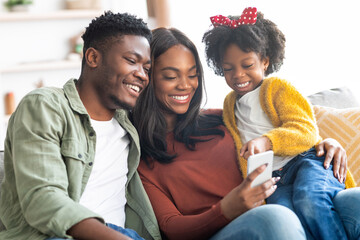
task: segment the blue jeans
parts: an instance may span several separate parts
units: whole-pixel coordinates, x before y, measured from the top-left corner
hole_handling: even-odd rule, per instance
[[[108,223],[106,225],[110,228],[115,230],[135,240],[145,240],[137,234],[137,232],[131,229],[125,229],[116,225]],[[45,240],[63,240],[66,238],[49,238]]]
[[[278,189],[267,199],[267,203],[279,204],[287,207],[293,210],[299,218],[306,232],[307,239],[321,239],[332,240],[347,239],[346,232],[340,217],[334,206],[333,200],[336,195],[346,187],[333,176],[332,165],[327,169],[323,168],[324,157],[316,157],[316,150],[313,148],[308,151],[298,155],[281,169],[273,172],[273,176],[281,176],[281,180],[277,183]]]
[[[348,239],[355,240],[360,240],[360,187],[348,189],[339,192],[333,200],[334,207],[340,217],[347,234]]]
[[[285,207],[279,205],[267,204],[252,209],[246,212],[235,219],[226,226],[220,230],[208,240],[230,240],[234,239],[259,240],[288,240],[292,239],[301,240],[305,240],[305,232],[297,216],[292,211]]]
[[[145,240],[137,234],[137,232],[131,229],[125,228],[125,229],[116,225],[108,223],[107,222],[107,226],[127,236],[135,240]]]

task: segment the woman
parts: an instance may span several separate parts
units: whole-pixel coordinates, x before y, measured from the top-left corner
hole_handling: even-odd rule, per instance
[[[134,124],[140,136],[142,151],[142,160],[138,169],[145,188],[151,201],[162,232],[165,238],[172,239],[226,239],[243,237],[247,239],[305,239],[305,233],[296,215],[287,208],[276,205],[259,205],[276,190],[276,179],[271,179],[257,187],[251,188],[250,183],[264,170],[265,166],[260,167],[243,180],[238,168],[234,143],[229,133],[222,123],[221,112],[213,110],[199,113],[202,96],[203,74],[201,63],[195,46],[184,34],[175,29],[168,29],[160,28],[153,31],[153,39],[151,45],[151,58],[153,65],[151,76],[151,82],[139,98],[133,113]],[[334,147],[329,139],[319,145],[333,151]],[[337,150],[336,155],[342,155],[346,153],[342,150]]]

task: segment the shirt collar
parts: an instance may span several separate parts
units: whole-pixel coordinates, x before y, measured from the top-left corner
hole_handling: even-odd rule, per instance
[[[88,115],[87,111],[81,100],[75,85],[77,81],[76,79],[69,79],[71,80],[67,81],[63,87],[65,95],[67,98],[72,109],[80,114],[84,114]]]
[[[71,80],[67,81],[63,87],[66,96],[72,109],[80,114],[89,115],[86,109],[81,100],[77,90],[76,87],[77,79],[69,79]],[[128,118],[128,111],[127,111],[123,109],[118,109],[115,113],[114,117],[117,121],[122,123],[126,121],[126,122],[131,124]]]

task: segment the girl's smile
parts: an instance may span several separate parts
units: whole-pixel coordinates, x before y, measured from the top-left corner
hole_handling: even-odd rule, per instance
[[[249,85],[250,82],[246,82],[241,84],[240,82],[240,84],[236,84],[238,88],[243,88]]]

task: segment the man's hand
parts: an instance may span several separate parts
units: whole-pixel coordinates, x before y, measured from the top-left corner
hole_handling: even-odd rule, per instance
[[[334,139],[330,138],[326,138],[328,139],[325,139],[316,146],[317,154],[317,156],[322,156],[326,153],[324,164],[325,169],[328,169],[330,165],[331,161],[333,161],[333,171],[334,175],[341,183],[343,182],[346,175],[347,169],[347,157],[346,152],[339,142]]]
[[[76,239],[83,240],[92,240],[92,239],[96,240],[100,239],[105,240],[129,240],[133,239],[120,233],[110,228],[103,224],[98,220],[94,218],[88,218],[76,224],[69,229],[67,233]]]

